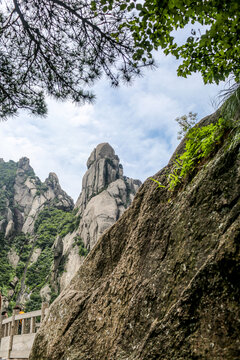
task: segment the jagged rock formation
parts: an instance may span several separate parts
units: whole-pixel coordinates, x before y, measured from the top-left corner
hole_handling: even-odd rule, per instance
[[[37,241],[37,236],[34,226],[40,214],[46,206],[64,212],[71,212],[74,206],[73,201],[61,188],[56,174],[50,173],[47,179],[42,183],[36,175],[29,163],[29,159],[25,157],[16,162],[13,161],[5,162],[2,158],[0,162],[0,241],[1,245],[0,262],[0,287],[4,296],[4,304],[10,310],[16,301],[24,304],[29,302],[32,294],[36,297],[34,293],[34,284],[30,287],[28,283],[32,275],[29,274],[29,270],[33,264],[39,265],[40,269],[44,269],[40,279],[36,279],[36,286],[39,285],[39,280],[43,283],[45,275],[49,272],[51,264],[50,256],[52,239],[49,235],[45,245],[41,245],[41,241]],[[43,265],[42,261],[47,254],[47,262]],[[41,299],[38,293],[38,303],[41,303]],[[31,306],[37,306],[33,300]],[[40,289],[36,290],[39,294]],[[39,269],[37,273],[42,272]],[[45,283],[49,280],[46,278]]]
[[[104,143],[98,145],[92,152],[87,162],[87,166],[88,170],[84,176],[82,182],[82,191],[76,203],[76,207],[80,209],[78,210],[82,213],[91,197],[96,196],[99,192],[104,190],[110,183],[120,178],[123,178],[123,174],[122,167],[119,163],[119,158],[115,154],[114,150],[108,143]]]
[[[80,228],[80,233],[85,245],[91,249],[103,232],[119,219],[119,218],[131,203],[141,183],[140,181],[123,176],[123,168],[119,161],[118,157],[111,146],[107,143],[102,143],[95,148],[88,159],[87,164],[88,169],[83,178],[82,185],[82,191],[74,207],[78,209],[78,213],[81,217]]]
[[[57,175],[54,173],[50,173],[44,183],[41,183],[38,178],[31,176],[25,176],[29,174],[34,173],[29,164],[29,159],[23,158],[18,162],[18,166],[14,188],[15,192],[14,197],[14,203],[17,207],[17,216],[22,224],[22,231],[25,233],[32,233],[35,221],[41,210],[43,210],[44,206],[53,204],[57,208],[65,210],[71,210],[73,207],[73,200],[61,189]]]
[[[33,229],[36,218],[46,205],[53,205],[57,208],[68,211],[73,208],[73,201],[61,188],[56,174],[50,173],[48,178],[42,183],[35,174],[29,163],[29,159],[25,157],[20,159],[18,163],[11,162],[15,168],[15,172],[12,176],[12,185],[8,192],[9,196],[5,200],[5,204],[2,215],[2,219],[0,225],[0,231],[5,233],[5,237],[9,237],[15,233],[22,231],[25,233],[33,233]],[[3,167],[6,163],[2,160],[1,164]]]
[[[43,184],[35,174],[27,158],[20,159],[18,163],[11,161],[6,163],[0,159],[0,241],[1,245],[0,262],[0,287],[4,295],[4,304],[10,311],[16,302],[25,304],[27,311],[38,309],[43,301],[52,301],[70,281],[83,262],[87,254],[94,245],[101,234],[116,221],[130,204],[141,182],[123,176],[123,170],[118,158],[109,144],[105,143],[99,145],[92,153],[88,161],[88,170],[83,181],[82,191],[77,204],[73,211],[73,201],[61,188],[56,174],[51,172]]]
[[[50,311],[38,333],[29,360],[136,360],[159,359],[171,360],[190,359],[220,359],[229,360],[238,359],[240,355],[239,341],[240,293],[239,278],[240,262],[239,249],[240,227],[239,186],[240,182],[239,127],[237,132],[225,133],[225,143],[205,164],[201,164],[189,180],[178,190],[171,193],[165,188],[158,189],[154,182],[147,180],[137,194],[131,206],[122,216],[99,240],[88,256],[72,281],[50,307]],[[173,164],[173,158],[168,166],[158,173],[155,178],[165,185]]]
[[[101,143],[92,152],[87,162],[88,169],[83,178],[82,185],[82,191],[76,203],[75,208],[80,219],[78,229],[71,234],[67,234],[63,240],[63,256],[65,256],[65,271],[62,275],[59,281],[62,290],[70,281],[82,263],[84,258],[79,257],[77,250],[74,244],[76,237],[80,237],[85,247],[90,251],[103,233],[118,220],[126,209],[131,203],[135,195],[141,184],[140,180],[136,180],[123,176],[123,167],[119,162],[119,158],[115,153],[113,148],[107,143]]]

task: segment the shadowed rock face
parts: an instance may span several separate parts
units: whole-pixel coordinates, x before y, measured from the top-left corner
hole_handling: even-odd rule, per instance
[[[239,273],[240,267],[239,244],[240,233],[239,200],[240,169],[239,142],[222,148],[198,172],[185,186],[175,193],[170,193],[164,188],[158,189],[152,181],[147,180],[138,192],[132,204],[115,225],[110,228],[99,240],[82,265],[71,283],[60,295],[51,306],[50,311],[36,337],[30,360],[97,360],[196,359],[218,359],[231,360],[240,358],[239,332],[240,328],[240,313],[239,304],[240,292]],[[166,167],[156,175],[156,179],[164,184],[170,169]]]

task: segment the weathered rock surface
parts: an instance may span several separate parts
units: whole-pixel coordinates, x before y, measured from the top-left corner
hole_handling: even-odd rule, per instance
[[[31,175],[31,173],[35,174],[29,164],[29,159],[23,158],[19,160],[16,179],[14,187],[15,192],[14,197],[14,203],[16,204],[18,211],[18,217],[22,218],[22,231],[26,233],[32,233],[33,231],[34,223],[41,210],[47,205],[54,204],[55,207],[66,210],[71,210],[73,207],[73,201],[61,188],[56,174],[51,172],[43,184],[37,177]]]
[[[105,143],[97,146],[88,159],[88,170],[84,178],[82,191],[76,207],[73,212],[73,201],[61,188],[56,174],[51,172],[44,183],[36,176],[27,158],[22,158],[17,163],[13,161],[5,162],[0,159],[0,239],[2,246],[2,251],[0,255],[0,273],[4,274],[6,271],[6,276],[0,274],[0,288],[5,287],[4,304],[10,311],[16,302],[21,302],[29,312],[41,306],[41,301],[52,301],[62,289],[67,286],[83,262],[88,252],[94,245],[106,229],[116,222],[131,202],[141,182],[123,176],[123,170],[113,149],[109,144]],[[14,275],[16,281],[12,282]],[[36,278],[32,277],[36,272]]]
[[[119,162],[119,159],[117,155],[115,155],[114,149],[107,143],[102,143],[97,146],[92,152],[87,162],[88,169],[86,173],[83,178],[82,185],[82,191],[77,201],[75,207],[79,208],[79,213],[82,214],[91,198],[97,195],[108,187],[108,185],[119,179],[121,179],[127,183],[129,183],[130,188],[129,192],[134,196],[141,183],[139,180],[135,180],[127,178],[123,176],[123,170],[122,166]],[[125,199],[125,208],[127,205],[127,199]]]
[[[1,243],[0,266],[0,288],[4,288],[4,304],[10,311],[16,301],[25,304],[29,302],[32,292],[36,291],[40,303],[40,295],[43,294],[45,299],[50,297],[46,293],[46,289],[39,295],[39,285],[45,286],[43,279],[36,281],[36,287],[32,290],[26,283],[28,281],[28,271],[34,263],[37,263],[40,256],[40,263],[38,273],[42,271],[43,267],[41,256],[42,250],[39,243],[37,245],[37,237],[34,231],[34,225],[39,215],[45,206],[67,212],[71,211],[74,205],[72,200],[61,188],[56,174],[50,173],[47,179],[43,182],[37,177],[29,163],[29,159],[25,157],[16,162],[11,160],[7,162],[0,160],[0,237]],[[49,260],[49,273],[51,270],[51,260]],[[48,242],[52,241],[48,235]],[[48,280],[45,276],[45,281],[47,284]],[[48,252],[50,254],[51,248]],[[15,279],[13,283],[12,278]]]
[[[132,201],[135,194],[139,187],[139,183],[134,183],[132,179],[118,179],[111,183],[110,183],[108,187],[95,197],[91,198],[82,214],[82,218],[80,222],[79,232],[87,248],[92,249],[98,239],[104,232],[107,229],[115,223],[120,217]]]
[[[5,213],[2,213],[2,219],[0,223],[0,231],[5,232],[5,237],[9,237],[18,232],[22,231],[25,233],[32,233],[33,231],[34,223],[41,210],[47,205],[53,205],[57,208],[67,210],[72,210],[74,205],[73,201],[61,188],[56,174],[50,173],[48,177],[43,184],[35,174],[29,163],[29,159],[25,157],[20,159],[17,164],[17,168],[11,195],[11,203],[7,198],[5,205]],[[4,160],[0,163],[4,164]]]
[[[76,203],[77,214],[80,218],[79,227],[77,231],[72,234],[68,234],[63,240],[63,255],[66,261],[65,270],[60,279],[60,286],[61,290],[67,286],[83,262],[83,258],[79,257],[74,243],[76,236],[79,236],[88,250],[91,250],[101,235],[116,222],[131,203],[135,195],[141,184],[140,180],[136,180],[123,176],[123,167],[119,162],[119,158],[115,153],[113,148],[107,143],[101,143],[92,152],[87,162],[87,171],[83,178],[82,185],[82,191]]]
[[[50,311],[36,337],[29,360],[136,360],[159,359],[169,360],[192,359],[215,359],[234,360],[240,358],[240,309],[239,305],[240,291],[239,275],[240,265],[239,247],[240,229],[240,209],[239,196],[240,174],[239,140],[230,145],[223,147],[205,165],[201,167],[195,176],[178,191],[170,193],[164,188],[158,189],[152,181],[147,180],[138,192],[131,206],[122,216],[99,240],[86,259],[71,283],[52,304]],[[165,184],[170,165],[156,175],[156,179]]]

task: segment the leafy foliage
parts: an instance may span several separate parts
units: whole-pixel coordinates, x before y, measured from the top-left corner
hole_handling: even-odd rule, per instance
[[[213,154],[223,141],[224,136],[228,131],[230,134],[228,141],[228,146],[232,146],[233,143],[240,143],[240,88],[239,84],[235,84],[232,90],[225,95],[225,101],[219,110],[219,114],[221,114],[217,121],[206,126],[199,126],[198,124],[193,127],[196,119],[196,114],[189,113],[189,120],[186,115],[176,119],[182,127],[182,133],[187,132],[186,137],[185,150],[183,154],[176,156],[172,167],[171,172],[168,176],[168,190],[173,191],[177,186],[181,184],[186,177],[194,173],[201,162]],[[161,184],[158,180],[152,178],[150,179],[157,183],[159,188],[163,188],[167,186]]]
[[[14,163],[16,162],[10,160],[9,162],[0,162],[0,214],[5,210],[8,202],[10,202],[10,206],[12,206],[13,193],[13,189],[17,167],[17,163]]]
[[[131,29],[134,37],[136,49],[134,56],[137,59],[141,59],[145,54],[146,58],[152,57],[152,50],[161,47],[166,55],[171,54],[178,59],[182,59],[182,63],[178,69],[178,75],[185,77],[195,72],[200,72],[205,83],[219,82],[226,79],[232,74],[237,83],[240,79],[240,70],[239,65],[240,51],[239,40],[240,4],[239,0],[164,0],[160,1],[156,0],[146,0],[140,3],[136,0],[132,0],[130,5],[136,8],[137,13],[133,20],[130,20],[124,25]],[[184,43],[179,45],[174,38],[174,31],[185,27],[191,23],[195,26]],[[207,30],[202,33],[198,30],[199,24],[207,27]]]
[[[76,227],[78,226],[79,222],[79,218],[76,217],[73,212],[68,212],[52,207],[46,207],[39,215],[34,225],[34,230],[38,237],[37,244],[41,249],[45,249],[47,247],[51,247],[54,241],[57,234],[58,234],[62,237],[66,235],[69,232],[73,232]]]
[[[7,295],[7,289],[9,285],[15,274],[14,269],[8,260],[8,256],[7,255],[10,247],[4,240],[4,234],[0,232],[0,244],[1,248],[0,255],[0,286],[1,292],[5,295]]]
[[[94,96],[88,89],[103,73],[109,78],[112,85],[117,86],[120,80],[130,81],[131,77],[139,74],[139,69],[144,63],[132,59],[134,48],[133,38],[129,29],[119,32],[119,25],[125,22],[127,15],[122,1],[104,1],[72,0],[67,2],[62,0],[12,0],[1,6],[0,21],[0,66],[1,81],[0,88],[0,118],[16,114],[19,108],[28,109],[32,114],[45,115],[47,110],[44,100],[44,93],[52,96],[59,100],[70,99],[79,104],[84,102],[93,100]]]
[[[237,83],[240,79],[239,59],[240,55],[239,36],[239,24],[240,4],[238,0],[143,0],[102,0],[98,1],[78,0],[65,1],[61,0],[11,0],[1,6],[0,15],[0,72],[1,76],[0,93],[0,119],[15,114],[22,108],[29,110],[33,114],[44,115],[47,111],[44,99],[45,93],[60,100],[70,99],[79,104],[94,100],[94,95],[88,90],[98,78],[105,74],[113,86],[117,86],[121,80],[130,81],[132,77],[139,74],[142,66],[153,64],[152,52],[160,47],[166,55],[171,54],[182,61],[178,69],[178,75],[185,77],[195,72],[200,72],[206,84],[227,79],[232,74]],[[174,36],[174,31],[185,28],[191,23],[193,27],[184,44],[178,44]],[[208,30],[202,32],[198,29],[199,24]]]
[[[36,177],[35,180],[36,178],[36,187],[37,191],[36,192],[36,196],[38,196],[42,194],[48,190],[48,189],[47,185],[46,185],[40,181],[41,180]]]
[[[37,261],[30,266],[28,267],[27,272],[26,281],[26,285],[30,287],[29,288],[31,291],[35,289],[36,289],[40,290],[47,282],[48,277],[50,268],[53,261],[53,253],[51,249],[47,248],[45,248],[41,253]]]
[[[220,117],[215,125],[212,123],[206,126],[200,127],[195,127],[189,130],[187,135],[187,139],[184,153],[176,159],[174,164],[173,171],[169,176],[169,189],[173,190],[185,177],[193,172],[197,164],[199,164],[202,158],[207,158],[215,149],[220,143],[223,136],[225,132],[228,127],[227,123],[224,119]]]
[[[157,180],[151,177],[150,178],[151,180],[155,182],[158,186],[158,188],[165,188],[165,185],[162,184]]]
[[[79,255],[84,257],[88,255],[89,251],[85,246],[83,241],[80,236],[76,236],[74,240],[75,240],[75,245],[78,246],[79,250]]]
[[[25,306],[25,312],[31,312],[29,311],[39,310],[41,308],[42,300],[39,292],[35,292],[30,295],[30,299],[27,302]]]
[[[29,245],[30,247],[32,246],[27,243],[29,242],[28,238],[25,233],[21,232],[22,233],[19,233],[15,236],[14,237],[12,241],[12,245],[15,249],[17,252],[17,254],[22,256],[23,260],[26,260],[26,251],[29,251]]]

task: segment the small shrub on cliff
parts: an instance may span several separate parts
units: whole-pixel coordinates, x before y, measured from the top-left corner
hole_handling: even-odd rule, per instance
[[[15,271],[12,265],[9,263],[8,258],[8,252],[10,248],[9,247],[4,241],[4,234],[2,233],[0,233],[0,244],[1,248],[0,255],[0,289],[2,289],[2,293],[3,293],[3,289],[10,283],[13,278],[15,274]]]
[[[89,251],[85,246],[83,241],[80,236],[76,236],[74,240],[74,243],[77,247],[78,245],[79,251],[79,255],[82,256],[86,257],[88,255]]]
[[[227,122],[221,117],[220,117],[215,125],[212,123],[206,126],[200,127],[194,127],[188,131],[186,143],[185,148],[185,152],[177,158],[174,163],[173,170],[171,174],[169,174],[169,190],[173,190],[187,175],[192,173],[193,171],[203,158],[209,157],[220,143],[223,136],[228,126]]]
[[[28,312],[37,310],[41,309],[42,299],[39,293],[32,293],[30,296],[30,298],[27,302],[25,306],[25,312]]]
[[[38,239],[37,243],[39,247],[43,249],[47,246],[48,247],[52,246],[55,239],[58,234],[62,237],[69,233],[73,232],[79,225],[80,217],[75,216],[75,212],[72,211],[68,212],[52,207],[45,207],[38,216],[34,226],[34,230],[37,235],[38,233]]]
[[[53,262],[53,254],[52,249],[46,248],[41,253],[39,257],[35,263],[28,267],[26,275],[26,284],[29,288],[31,290],[37,289],[41,289],[46,283],[48,279],[49,273],[49,271]]]

